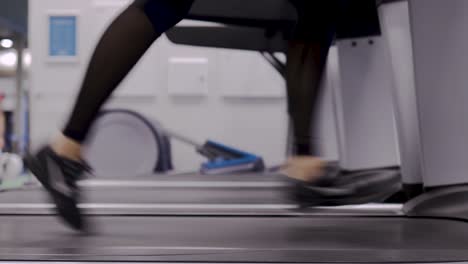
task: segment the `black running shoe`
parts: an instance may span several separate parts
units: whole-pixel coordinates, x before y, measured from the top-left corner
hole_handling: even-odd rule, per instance
[[[331,206],[350,205],[372,203],[378,203],[382,202],[400,190],[401,186],[401,177],[399,171],[393,169],[371,170],[342,173],[338,171],[328,169],[323,180],[312,182],[294,181],[291,190],[290,196],[298,205],[300,209],[317,206]]]
[[[77,205],[80,198],[80,190],[76,182],[83,176],[84,172],[90,169],[83,163],[78,162],[59,156],[49,147],[43,147],[37,154],[26,157],[25,161],[26,165],[39,181],[50,195],[56,206],[56,210],[60,216],[68,225],[77,230],[84,231],[86,227],[83,216]]]
[[[295,179],[289,179],[290,183],[291,183],[288,195],[291,200],[297,204],[299,209],[304,209],[309,207],[320,206],[324,205],[331,197],[343,197],[351,194],[349,188],[343,188],[334,184],[337,179],[341,176],[341,169],[335,164],[330,163],[324,168],[324,174],[319,178],[312,182],[308,182]]]

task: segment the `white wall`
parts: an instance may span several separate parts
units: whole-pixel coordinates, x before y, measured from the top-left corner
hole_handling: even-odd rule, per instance
[[[158,120],[165,126],[200,141],[210,138],[262,155],[270,165],[283,160],[285,152],[287,119],[283,82],[281,78],[270,65],[255,53],[206,48],[184,47],[172,44],[163,36],[149,51],[119,90],[118,96],[111,101],[109,107],[130,108]],[[119,8],[115,3],[121,4],[128,1],[56,0],[29,0],[29,39],[33,62],[31,70],[32,110],[31,136],[33,147],[41,144],[61,127],[68,114],[71,107],[90,54],[99,34]],[[79,13],[79,61],[75,63],[51,63],[47,61],[47,13],[58,10],[70,10]],[[206,71],[206,93],[195,97],[170,95],[168,91],[169,58],[202,58],[208,61]],[[191,147],[174,145],[175,165],[182,170],[197,167],[200,160]],[[237,88],[244,96],[231,93]]]

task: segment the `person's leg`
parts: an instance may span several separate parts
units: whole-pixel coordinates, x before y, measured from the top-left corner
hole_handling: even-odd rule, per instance
[[[319,177],[326,163],[316,157],[319,149],[312,143],[314,119],[318,100],[321,90],[321,84],[330,47],[335,34],[338,9],[337,1],[333,0],[312,1],[308,0],[292,0],[299,13],[299,19],[296,30],[292,38],[289,42],[289,48],[287,54],[286,78],[288,99],[288,109],[293,129],[294,156],[289,160],[286,173],[293,178],[305,181],[312,181]]]
[[[306,41],[308,40],[291,40],[289,43],[289,49],[287,55],[287,71],[286,76],[288,96],[288,107],[289,113],[293,127],[294,147],[294,154],[299,155],[317,155],[318,149],[313,145],[311,128],[313,124],[315,111],[320,91],[321,82],[324,71],[325,63],[330,45],[328,40]]]
[[[74,160],[79,160],[81,155],[80,145],[86,137],[92,123],[101,107],[114,90],[152,44],[160,35],[183,19],[189,10],[193,0],[137,0],[116,18],[104,34],[96,47],[82,84],[81,89],[71,116],[61,136],[52,143],[52,147],[56,153]]]
[[[162,34],[184,18],[189,10],[193,0],[136,0],[117,17],[104,33],[95,49],[84,78],[74,109],[61,137],[53,141],[50,146],[43,147],[36,155],[31,155],[25,159],[27,165],[53,198],[60,216],[72,227],[76,229],[82,229],[86,227],[77,204],[80,192],[76,182],[87,168],[81,160],[81,144],[86,137],[92,123],[97,116],[99,110],[115,89],[155,40]]]
[[[326,55],[322,50],[327,48],[328,43],[317,41],[291,40],[289,44],[289,48],[287,56],[287,71],[286,76],[288,96],[288,106],[291,123],[293,127],[293,140],[294,156],[288,162],[286,172],[288,176],[299,180],[308,181],[313,181],[322,174],[322,170],[325,164],[321,159],[313,157],[312,154],[317,156],[317,147],[312,144],[312,133],[311,129],[320,90],[320,84],[324,69],[324,62]]]

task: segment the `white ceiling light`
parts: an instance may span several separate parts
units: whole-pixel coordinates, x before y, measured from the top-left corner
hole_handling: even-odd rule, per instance
[[[0,46],[4,48],[12,48],[14,43],[13,42],[11,39],[4,39],[0,40]]]

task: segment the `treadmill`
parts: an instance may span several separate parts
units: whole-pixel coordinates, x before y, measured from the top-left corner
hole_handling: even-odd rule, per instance
[[[426,147],[410,155],[403,144],[400,149],[408,159],[403,165],[410,163],[424,172],[420,178],[427,191],[401,207],[381,211],[367,207],[339,208],[313,208],[307,213],[290,211],[256,215],[237,213],[226,215],[207,214],[203,212],[179,215],[169,212],[165,214],[135,213],[128,211],[110,212],[90,217],[97,229],[89,235],[76,235],[61,225],[53,214],[45,211],[33,214],[21,213],[21,203],[14,210],[0,214],[0,261],[83,262],[165,262],[184,263],[188,262],[211,263],[445,263],[468,261],[468,231],[466,202],[467,197],[466,176],[459,172],[466,171],[467,162],[463,161],[467,141],[461,141],[453,134],[467,132],[466,123],[454,118],[443,119],[442,116],[457,116],[468,108],[465,104],[453,99],[454,94],[467,97],[468,93],[463,87],[463,78],[455,80],[448,78],[454,74],[462,74],[462,64],[467,59],[455,57],[468,45],[468,36],[463,32],[442,30],[467,20],[461,11],[468,11],[468,3],[464,0],[452,0],[449,5],[446,0],[411,0],[410,5],[405,1],[388,4],[397,9],[409,10],[412,21],[411,28],[414,35],[414,60],[416,81],[414,88],[420,98],[414,108],[422,117],[417,121],[423,133],[416,132],[422,146],[437,146],[439,151]],[[436,54],[439,59],[447,56],[453,60],[439,60],[439,66],[453,70],[445,72],[440,80],[434,81],[439,75],[429,72],[435,64],[427,64],[436,49],[443,55]],[[277,10],[291,10],[283,7],[288,1],[249,1],[249,8],[259,11],[270,10],[254,3],[275,3],[282,7]],[[245,1],[223,0],[228,10],[245,7]],[[450,82],[445,95],[437,94],[437,87]],[[412,164],[416,154],[424,157],[424,163]],[[252,22],[245,15],[258,13],[237,11],[242,18]],[[433,125],[437,122],[444,122],[445,130]],[[431,100],[435,94],[442,98],[441,102]],[[450,102],[440,113],[436,111],[445,103]],[[448,41],[440,43],[442,33]],[[444,145],[455,146],[456,153]],[[404,174],[404,182],[408,182],[411,177]],[[231,22],[232,16],[227,16],[225,23]],[[440,173],[441,169],[445,172],[442,178]],[[451,134],[439,135],[444,131]]]

